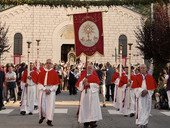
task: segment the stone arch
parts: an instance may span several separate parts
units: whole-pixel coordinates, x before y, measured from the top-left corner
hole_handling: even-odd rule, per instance
[[[15,15],[13,13],[9,13],[8,15],[9,17],[13,17]]]
[[[8,19],[9,18],[8,15],[6,15],[2,18],[4,19]]]
[[[57,26],[56,27],[54,31],[53,32],[52,38],[53,50],[53,56],[54,62],[58,62],[60,60],[61,52],[61,48],[62,44],[74,44],[75,40],[74,42],[74,39],[62,39],[61,37],[64,31],[68,29],[73,28],[73,24],[72,21],[66,21],[62,23]]]
[[[124,16],[127,17],[128,17],[128,13],[124,13]]]
[[[122,16],[123,16],[123,11],[119,11],[118,14]]]
[[[20,11],[19,9],[20,13],[24,13],[24,9],[20,9]]]

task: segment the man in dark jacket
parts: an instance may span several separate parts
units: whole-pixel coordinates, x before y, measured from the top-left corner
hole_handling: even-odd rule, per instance
[[[5,73],[4,72],[0,70],[0,112],[2,110],[3,104],[3,95],[2,97],[3,93],[3,84],[5,80]]]
[[[72,95],[73,93],[73,95],[77,94],[77,93],[75,85],[77,80],[76,79],[74,74],[74,70],[73,65],[71,65],[69,75],[69,82],[68,80],[69,84],[69,94]]]
[[[100,82],[100,86],[103,85],[104,72],[102,70],[103,64],[99,64],[98,69],[97,68],[96,72],[98,75]],[[100,92],[101,94],[101,90],[100,88]]]
[[[106,94],[107,92],[106,97],[106,101],[109,101],[110,99],[110,89],[111,91],[111,96],[113,102],[114,96],[114,84],[112,83],[111,82],[112,77],[115,72],[115,69],[114,71],[113,66],[112,68],[109,62],[107,62],[106,65],[106,71],[107,69],[106,74],[106,86],[107,90]]]

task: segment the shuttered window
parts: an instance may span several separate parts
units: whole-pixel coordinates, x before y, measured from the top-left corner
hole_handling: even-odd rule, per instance
[[[120,44],[122,44],[122,57],[127,57],[127,37],[125,35],[121,35],[119,38],[119,54],[120,52]]]
[[[21,33],[16,33],[14,36],[14,55],[22,55],[22,50],[23,38]]]

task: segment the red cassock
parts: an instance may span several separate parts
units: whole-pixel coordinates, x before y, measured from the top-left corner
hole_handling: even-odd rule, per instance
[[[33,68],[34,71],[37,71],[37,69],[35,65]]]
[[[111,82],[114,83],[119,76],[119,73],[118,72],[114,73],[114,75],[112,77],[112,78]],[[121,76],[125,75],[124,71]]]
[[[44,69],[45,68],[41,67],[39,68],[40,72],[44,71]],[[36,71],[37,71],[37,67],[33,67],[33,70]]]
[[[47,85],[44,86],[57,85],[61,83],[60,80],[58,73],[54,70],[49,70],[51,71],[48,71],[47,81]],[[40,72],[38,78],[38,83],[39,83],[43,85],[44,85],[45,78],[47,71],[43,70],[45,71]]]
[[[75,86],[78,87],[79,87],[79,84],[83,79],[86,75],[86,70],[83,70],[80,76],[78,81]],[[95,70],[93,70],[93,75],[97,76],[98,79],[98,76]],[[99,82],[100,84],[100,81]]]
[[[30,72],[30,75],[32,80],[36,85],[37,83],[38,77],[38,73],[34,70],[35,71]],[[28,74],[27,69],[26,72],[25,70],[21,79],[21,82],[22,80],[25,84],[27,82],[27,78]]]
[[[120,79],[118,87],[122,87],[123,85],[128,83],[128,79],[126,75],[123,75]],[[134,75],[132,75],[130,76],[132,81],[133,81],[134,77]]]
[[[39,69],[41,72],[46,70],[41,66]]]
[[[147,74],[147,76],[145,78],[147,89],[148,90],[153,90],[157,88],[158,88],[157,84],[154,78],[149,74]],[[143,78],[141,74],[137,74],[134,78],[133,83],[131,87],[132,88],[141,88],[142,86]]]
[[[99,85],[100,81],[98,77],[99,76],[97,76],[93,74],[91,75],[90,75],[86,77],[88,81],[88,83],[95,83]],[[85,78],[86,74],[85,73],[81,75],[78,81],[75,86],[78,87],[79,87],[79,83]]]

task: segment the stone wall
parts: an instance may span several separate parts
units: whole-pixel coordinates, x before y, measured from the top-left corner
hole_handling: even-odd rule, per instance
[[[3,55],[4,58],[6,58],[2,63],[14,62],[13,52],[14,38],[15,33],[21,33],[23,36],[23,53],[21,59],[22,63],[27,61],[27,41],[32,41],[31,50],[31,61],[36,60],[36,48],[37,50],[36,41],[38,39],[40,39],[40,61],[44,63],[47,58],[52,58],[54,62],[58,62],[61,58],[61,48],[62,44],[74,44],[74,38],[62,38],[62,35],[66,30],[73,31],[73,24],[72,17],[67,16],[67,14],[79,13],[86,12],[86,8],[67,8],[69,9],[63,8],[59,8],[41,7],[39,6],[35,7],[25,5],[21,6],[17,6],[7,10],[0,13],[0,20],[2,23],[6,23],[6,26],[9,26],[8,39],[9,37],[9,43],[11,46],[10,52]],[[90,61],[95,61],[104,63],[108,61],[115,65],[114,59],[115,61],[114,55],[116,47],[118,50],[119,36],[123,34],[127,36],[128,43],[133,43],[132,50],[132,64],[140,63],[144,62],[141,56],[135,56],[140,53],[136,48],[136,39],[134,33],[136,27],[141,25],[140,23],[141,15],[137,13],[123,7],[118,6],[114,6],[110,8],[104,7],[96,8],[90,8],[89,12],[97,11],[101,11],[108,10],[108,12],[103,14],[103,19],[104,41],[104,58],[96,54],[94,57],[90,58]]]

